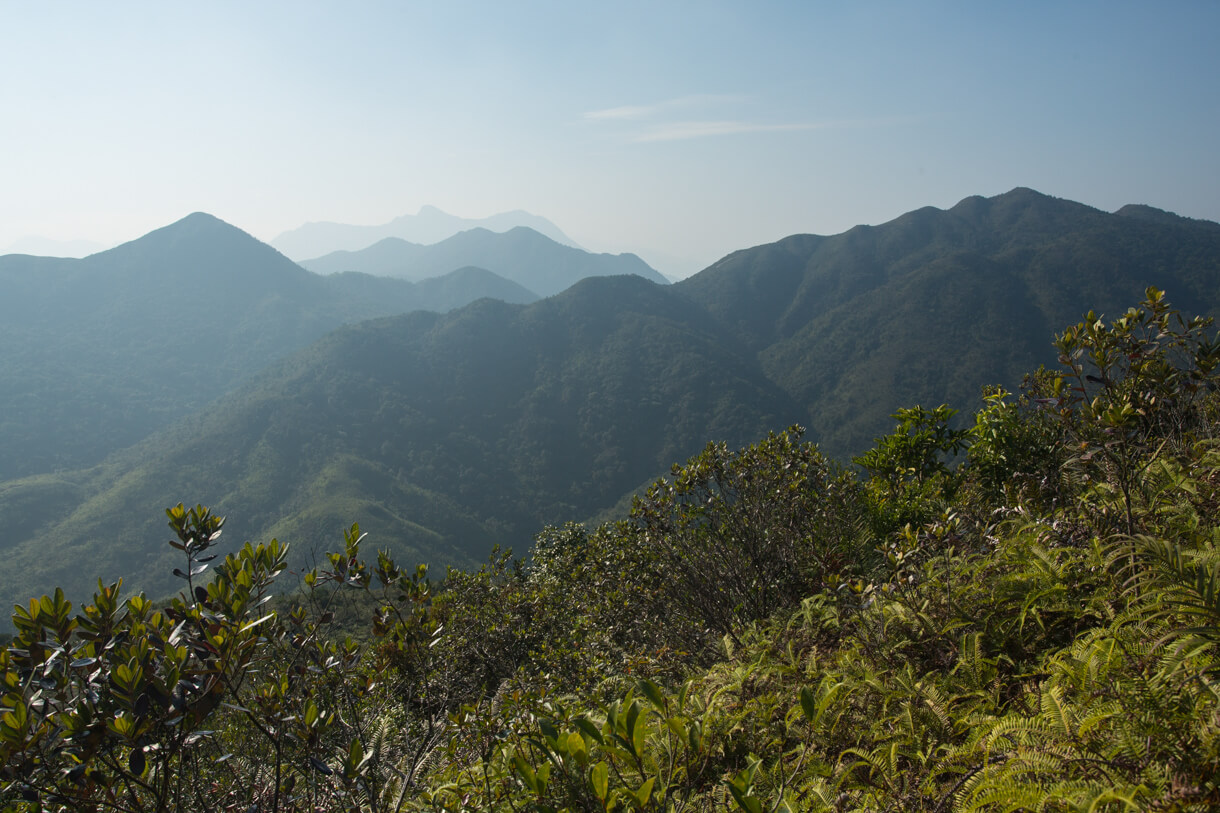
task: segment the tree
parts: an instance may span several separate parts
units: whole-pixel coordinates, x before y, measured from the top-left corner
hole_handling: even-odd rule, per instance
[[[1122,499],[1122,530],[1129,535],[1136,532],[1133,491],[1153,445],[1165,445],[1172,452],[1214,430],[1207,413],[1205,396],[1215,390],[1214,374],[1220,364],[1220,336],[1207,335],[1213,320],[1196,316],[1188,321],[1169,305],[1163,291],[1149,287],[1144,301],[1107,325],[1090,310],[1084,321],[1067,329],[1054,340],[1065,373],[1052,381],[1043,401],[1062,424],[1070,440],[1078,445],[1079,453],[1074,462],[1086,475],[1114,485]]]
[[[345,536],[344,551],[328,555],[331,568],[306,574],[306,592],[274,609],[273,581],[285,569],[288,546],[277,542],[245,546],[211,567],[224,521],[202,506],[167,510],[175,538],[169,543],[184,554],[186,568],[173,571],[186,583],[183,592],[160,607],[142,594],[123,597],[120,583],[102,586],[76,616],[61,590],[15,611],[16,638],[0,655],[4,694],[0,701],[0,800],[15,809],[136,811],[246,809],[285,811],[359,803],[371,810],[396,809],[416,780],[415,769],[431,747],[450,704],[424,691],[432,682],[428,656],[437,635],[425,569],[404,572],[383,554],[373,569],[359,558],[360,533],[355,526]],[[333,603],[343,591],[368,590],[375,580],[382,590],[374,627],[380,643],[371,650],[349,639],[328,639]],[[385,723],[397,714],[408,717],[396,750],[385,746]],[[404,697],[411,696],[416,707],[404,710]],[[211,568],[211,580],[199,580]]]
[[[800,442],[804,429],[795,426],[741,450],[731,451],[722,443],[712,443],[684,466],[675,465],[670,479],[657,481],[633,506],[631,520],[640,533],[644,547],[657,549],[661,597],[667,604],[667,613],[680,617],[688,613],[699,628],[722,635],[732,635],[740,623],[767,617],[779,608],[791,606],[822,585],[825,578],[862,567],[870,555],[861,532],[863,505],[854,478],[827,460],[813,444]]]
[[[945,502],[953,499],[962,480],[961,473],[949,467],[947,460],[967,447],[968,430],[950,428],[950,422],[957,412],[945,404],[930,410],[920,406],[900,409],[892,416],[898,423],[891,434],[876,439],[874,447],[852,461],[869,473],[868,490],[874,511],[873,518],[874,530],[881,538],[905,524],[919,525],[930,520],[941,511]]]

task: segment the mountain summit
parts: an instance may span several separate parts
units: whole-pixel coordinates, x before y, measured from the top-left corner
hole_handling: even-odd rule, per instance
[[[483,228],[469,229],[433,245],[424,246],[395,238],[386,238],[361,251],[337,252],[300,263],[304,267],[318,273],[350,271],[419,280],[441,275],[460,267],[471,265],[487,269],[544,297],[559,293],[585,277],[634,274],[661,285],[669,281],[634,254],[595,254],[560,244],[531,228],[519,226],[502,233]]]
[[[385,224],[369,226],[324,222],[311,222],[282,234],[271,241],[271,245],[295,260],[315,258],[337,251],[358,251],[390,237],[424,245],[437,243],[463,231],[481,227],[494,232],[505,232],[519,226],[528,227],[563,245],[580,248],[554,224],[545,218],[518,210],[475,219],[451,215],[433,206],[423,206],[416,215],[403,215]]]
[[[810,409],[810,424],[823,446],[836,455],[859,453],[881,429],[895,408],[915,403],[972,406],[983,383],[1018,387],[1023,374],[1057,359],[1046,337],[1079,319],[1090,308],[1113,316],[1141,299],[1147,285],[1163,288],[1185,313],[1220,314],[1220,228],[1214,223],[1106,212],[1021,187],[992,198],[968,197],[946,211],[927,206],[877,226],[859,226],[836,236],[795,235],[772,244],[736,252],[673,287],[711,311],[756,351],[769,376]]]

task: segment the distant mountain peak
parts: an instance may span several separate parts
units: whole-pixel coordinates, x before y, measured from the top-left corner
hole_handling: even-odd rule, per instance
[[[190,242],[197,242],[212,248],[227,244],[231,245],[240,244],[269,251],[275,251],[243,230],[215,216],[205,212],[194,212],[178,220],[110,250],[112,252],[118,252],[132,246],[143,246],[179,244]]]
[[[443,241],[457,234],[477,227],[500,233],[506,232],[515,227],[526,226],[563,245],[579,248],[577,244],[546,218],[519,209],[482,218],[465,218],[450,214],[434,206],[424,205],[413,215],[403,215],[381,225],[355,225],[330,222],[311,222],[279,235],[270,244],[294,260],[309,260],[339,251],[360,251],[390,236],[421,245],[432,245]]]
[[[200,211],[196,211],[180,219],[176,224],[199,223],[204,223],[230,225],[219,218],[206,212]]]
[[[989,197],[978,195],[972,195],[962,199],[953,209],[964,206],[968,207],[982,204],[986,205],[1029,204],[1040,202],[1063,201],[1061,199],[1050,196],[1028,187],[1016,187],[1006,192]]]
[[[658,283],[667,284],[667,280],[634,254],[594,254],[556,241],[529,226],[519,225],[502,232],[477,225],[429,246],[392,238],[385,238],[360,251],[336,251],[320,257],[302,260],[301,266],[316,273],[327,274],[352,271],[419,281],[443,275],[455,269],[471,265],[487,269],[541,296],[549,296],[565,289],[584,277],[629,274],[637,274]]]
[[[1011,197],[1029,197],[1041,199],[1056,199],[1051,196],[1028,187],[1022,186],[1017,186],[1008,192],[994,197],[998,198]]]

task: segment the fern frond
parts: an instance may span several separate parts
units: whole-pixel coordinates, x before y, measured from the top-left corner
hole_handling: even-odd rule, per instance
[[[1075,717],[1064,696],[1063,689],[1056,685],[1051,685],[1044,688],[1040,700],[1041,713],[1040,717],[1046,722],[1048,729],[1055,732],[1068,739],[1075,739],[1077,735],[1077,727]]]

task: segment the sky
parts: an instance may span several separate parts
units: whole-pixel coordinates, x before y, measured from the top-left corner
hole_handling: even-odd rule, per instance
[[[429,205],[470,219],[520,209],[548,218],[587,250],[636,253],[669,276],[685,276],[736,250],[799,233],[836,234],[858,224],[877,224],[926,205],[947,208],[969,195],[992,196],[1022,185],[1107,210],[1140,202],[1192,217],[1220,221],[1220,3],[1210,2],[739,2],[502,2],[450,0],[378,2],[36,3],[0,0],[0,254],[42,239],[112,246],[202,210],[267,241],[310,220],[377,225]]]

